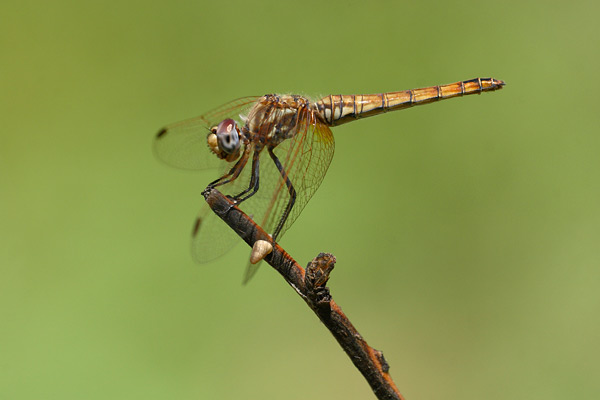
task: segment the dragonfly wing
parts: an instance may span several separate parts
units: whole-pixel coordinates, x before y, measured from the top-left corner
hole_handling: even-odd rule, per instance
[[[248,263],[246,268],[245,271],[242,283],[243,285],[247,284],[250,279],[255,275],[258,270],[259,266],[263,263],[262,262],[261,260],[259,263],[253,264],[249,262]]]
[[[274,150],[297,193],[296,201],[280,233],[279,238],[290,227],[318,188],[330,164],[334,150],[334,140],[330,129],[308,108],[304,108],[297,117],[292,137],[283,141]],[[229,164],[212,155],[206,144],[206,135],[210,132],[210,128],[225,118],[231,118],[243,124],[242,117],[256,101],[259,97],[248,97],[229,103],[201,116],[167,126],[158,133],[154,146],[155,152],[161,160],[175,167],[186,169],[200,169],[216,167],[228,168]],[[274,232],[287,206],[290,196],[284,179],[267,151],[262,151],[260,155],[260,190],[239,206],[245,212],[269,234]],[[235,233],[214,215],[207,205],[201,210],[194,226],[192,242],[192,252],[195,260],[202,263],[213,260],[227,252],[238,240]],[[248,165],[236,180],[228,184],[222,185],[219,189],[223,194],[236,195],[249,186],[252,169]],[[244,282],[248,281],[258,268],[258,264],[249,266]],[[280,120],[276,115],[272,121]]]
[[[154,151],[157,157],[167,164],[181,169],[196,170],[214,168],[227,163],[211,153],[206,140],[211,128],[223,120],[229,118],[236,120],[239,124],[244,125],[240,115],[245,115],[259,97],[246,97],[232,101],[201,116],[174,123],[163,128],[157,133],[154,143]]]
[[[192,240],[191,249],[194,260],[200,263],[207,263],[225,254],[231,249],[240,241],[237,235],[232,229],[213,213],[208,204],[204,204],[194,224],[192,235]]]
[[[296,201],[279,235],[279,239],[289,229],[320,185],[332,160],[335,146],[333,134],[329,128],[315,115],[309,109],[305,109],[298,118],[295,135],[291,138],[284,141],[274,149],[274,154],[278,157],[296,192]],[[273,234],[287,206],[290,196],[285,181],[267,151],[263,151],[260,160],[260,189],[257,194],[241,204],[241,208],[251,210],[254,214],[254,221],[268,233]],[[256,272],[259,264],[254,265],[249,264],[244,279],[245,284]]]
[[[333,157],[335,145],[334,138],[330,128],[326,125],[311,112],[307,109],[305,117],[299,119],[296,133],[294,137],[283,142],[274,150],[290,180],[297,194],[295,203],[280,233],[279,237],[289,229],[321,184]],[[267,212],[262,216],[262,220],[256,222],[271,234],[277,226],[282,215],[287,206],[290,196],[284,180],[272,161],[268,165],[268,174],[278,176],[268,180],[277,182],[276,186],[271,192],[270,200]]]
[[[204,203],[196,219],[192,232],[192,253],[194,260],[200,263],[207,263],[225,254],[237,244],[241,241],[235,232],[211,210],[208,204]],[[248,187],[251,173],[251,169],[248,165],[243,171],[239,178],[227,184],[217,188],[221,192],[226,195],[232,195],[240,192],[244,189]],[[255,216],[251,211],[247,211],[251,219]]]

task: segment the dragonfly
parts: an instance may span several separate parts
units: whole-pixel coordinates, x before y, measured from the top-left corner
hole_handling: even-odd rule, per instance
[[[217,188],[226,194],[276,241],[289,229],[319,187],[332,160],[335,144],[331,128],[366,117],[447,99],[501,89],[506,84],[501,80],[490,78],[477,78],[449,84],[387,93],[352,95],[329,95],[315,101],[301,95],[277,94],[239,98],[197,117],[177,122],[160,129],[155,138],[154,149],[156,156],[165,163],[181,169],[196,170],[216,168],[220,171],[217,179],[208,184],[207,189]],[[236,243],[235,233],[216,217],[205,204],[195,221],[192,233],[192,253],[195,260],[201,263],[210,261],[224,254]],[[249,264],[244,277],[244,284],[255,274],[259,264]]]

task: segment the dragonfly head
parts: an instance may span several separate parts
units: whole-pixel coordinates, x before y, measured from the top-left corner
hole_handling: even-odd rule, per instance
[[[222,159],[224,159],[230,162],[238,158],[241,146],[240,132],[235,121],[232,119],[225,119],[216,126],[212,127],[210,133],[207,138],[207,142],[212,152]]]

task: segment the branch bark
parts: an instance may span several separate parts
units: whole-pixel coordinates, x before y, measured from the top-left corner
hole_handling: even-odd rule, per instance
[[[305,270],[283,249],[277,243],[273,243],[271,237],[244,213],[229,199],[213,188],[202,193],[213,211],[222,219],[247,243],[252,247],[257,240],[265,240],[273,244],[273,251],[263,259],[282,275],[285,280],[301,297],[330,331],[354,364],[366,379],[378,399],[385,399],[404,400],[388,373],[389,367],[382,352],[370,347],[354,327],[338,305],[334,302],[328,289],[325,285],[329,279],[329,275],[335,264],[336,259],[332,254],[320,253],[314,260],[310,262]]]

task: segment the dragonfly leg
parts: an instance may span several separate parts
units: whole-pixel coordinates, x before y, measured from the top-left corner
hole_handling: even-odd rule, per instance
[[[296,191],[286,172],[281,163],[273,151],[274,147],[269,147],[268,150],[269,154],[273,160],[286,184],[290,197],[288,203],[272,236],[275,242],[282,229],[294,205],[296,198]]]
[[[240,193],[232,197],[236,202],[237,205],[244,201],[253,196],[259,189],[259,163],[260,153],[256,149],[253,155],[252,166],[252,175],[250,180],[249,187]]]
[[[249,146],[246,146],[240,158],[232,168],[226,174],[214,181],[209,184],[206,188],[214,188],[226,184],[235,180],[240,175],[246,164],[248,160],[250,150]]]

